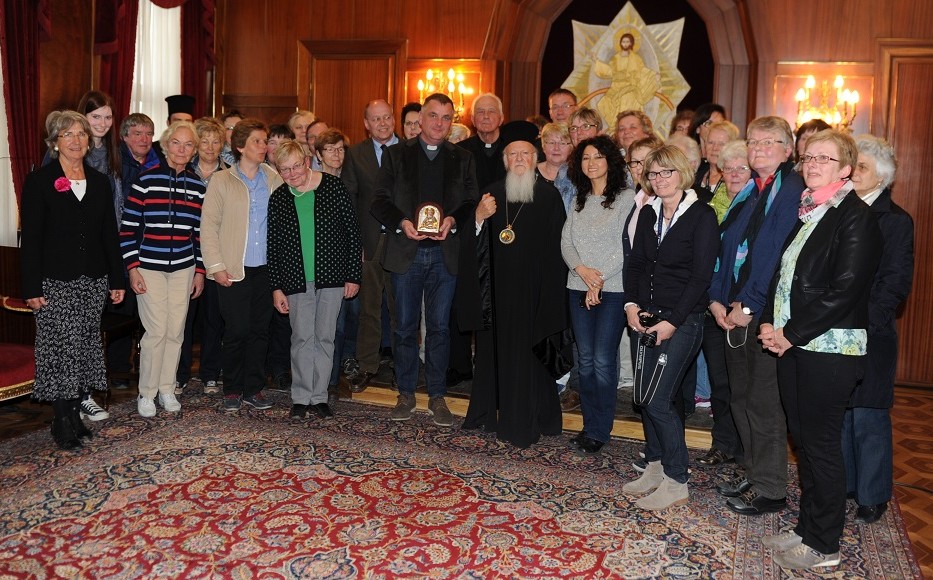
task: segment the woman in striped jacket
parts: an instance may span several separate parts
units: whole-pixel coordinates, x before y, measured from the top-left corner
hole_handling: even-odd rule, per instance
[[[143,417],[153,417],[156,412],[155,398],[168,412],[178,412],[181,407],[174,394],[175,375],[183,339],[184,325],[190,297],[197,298],[203,289],[204,271],[200,249],[200,221],[205,185],[188,165],[196,149],[197,140],[194,125],[186,120],[170,124],[159,140],[167,162],[139,175],[127,197],[120,234],[121,249],[129,277],[130,287],[138,296],[139,313],[145,332],[140,344],[140,366],[138,410]]]

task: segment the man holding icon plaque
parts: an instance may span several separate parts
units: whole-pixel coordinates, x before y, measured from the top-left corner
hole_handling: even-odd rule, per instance
[[[390,414],[393,421],[409,420],[416,405],[414,395],[419,373],[418,336],[421,304],[424,299],[426,324],[425,379],[429,397],[429,411],[438,425],[451,426],[454,420],[444,400],[449,352],[449,315],[457,280],[460,237],[457,227],[471,227],[478,195],[473,157],[470,153],[445,141],[454,117],[453,103],[446,95],[435,93],[426,98],[421,111],[422,132],[418,137],[387,148],[381,167],[371,211],[373,216],[386,227],[387,234],[382,266],[391,273],[395,292],[396,324],[394,347],[396,379],[399,388],[398,403]]]

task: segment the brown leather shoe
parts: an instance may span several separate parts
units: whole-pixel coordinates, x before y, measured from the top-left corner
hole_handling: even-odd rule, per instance
[[[573,411],[580,408],[581,405],[579,393],[577,391],[567,388],[561,398],[561,408],[563,412]]]
[[[698,459],[698,463],[707,466],[715,466],[720,464],[733,462],[734,458],[728,456],[719,449],[711,448],[706,454]]]
[[[367,387],[376,373],[372,372],[368,372],[360,370],[350,376],[348,380],[351,392],[356,393],[363,392]]]

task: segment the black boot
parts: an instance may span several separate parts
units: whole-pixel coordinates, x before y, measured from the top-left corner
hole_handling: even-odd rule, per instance
[[[86,426],[83,422],[80,416],[80,405],[81,399],[76,399],[68,400],[68,410],[67,419],[76,437],[80,439],[93,439],[93,434]]]
[[[60,449],[67,450],[73,450],[81,447],[81,442],[75,434],[69,419],[70,408],[70,401],[64,400],[57,400],[52,403],[55,414],[51,427],[51,432],[53,439]]]

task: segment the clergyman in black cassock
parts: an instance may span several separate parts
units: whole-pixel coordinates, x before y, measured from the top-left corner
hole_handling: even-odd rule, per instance
[[[476,237],[480,290],[486,327],[477,332],[475,372],[469,407],[463,428],[481,428],[497,434],[497,438],[519,447],[527,447],[538,441],[541,435],[559,435],[562,428],[562,416],[554,378],[533,350],[534,346],[565,331],[569,326],[566,293],[567,269],[560,252],[560,234],[566,216],[559,192],[541,179],[533,183],[533,202],[506,202],[506,179],[489,186],[488,191],[495,200],[495,213],[484,221]],[[529,173],[534,178],[534,147],[522,141],[509,145],[505,154],[511,172]],[[526,145],[530,155],[508,158],[511,147],[524,152]]]

